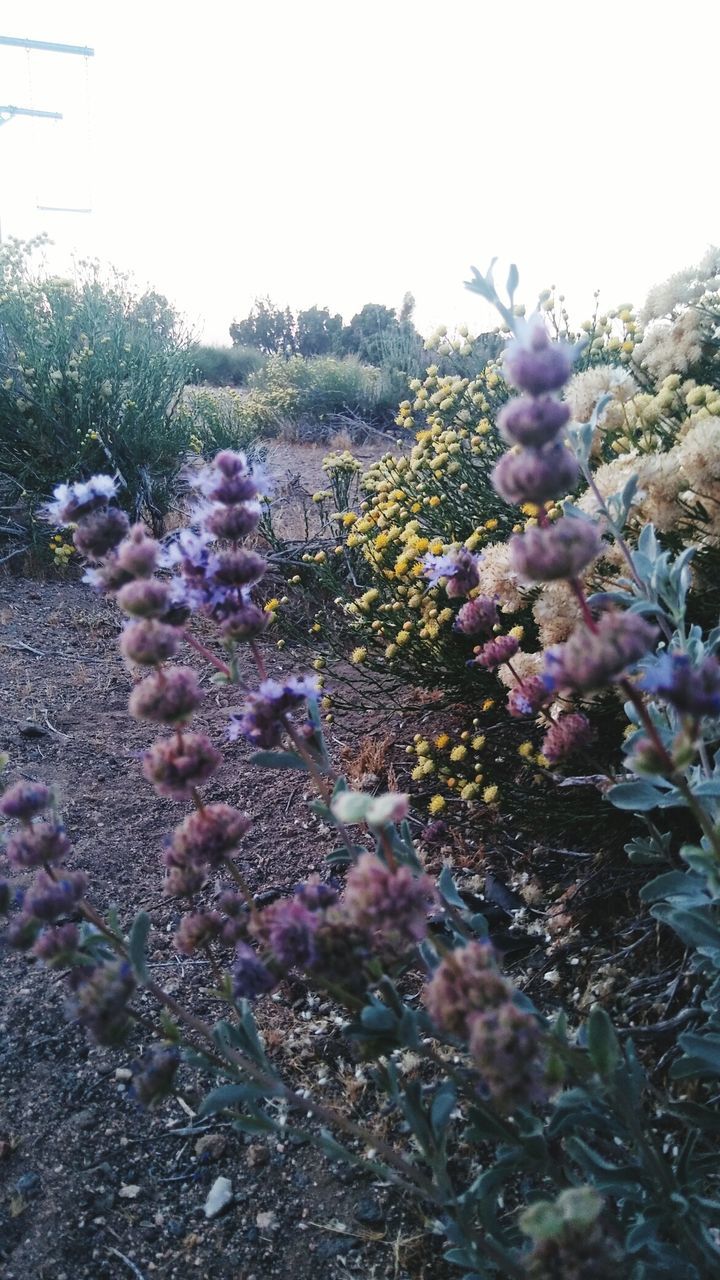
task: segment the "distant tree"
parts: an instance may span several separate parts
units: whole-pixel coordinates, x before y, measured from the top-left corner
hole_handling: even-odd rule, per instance
[[[366,303],[343,329],[342,338],[342,348],[345,353],[355,354],[362,360],[371,364],[379,364],[382,358],[383,348],[383,336],[388,337],[391,332],[399,329],[398,313],[382,304]]]
[[[343,326],[342,316],[338,314],[332,315],[328,308],[320,308],[316,305],[298,313],[295,324],[295,340],[297,352],[304,356],[323,355],[332,354],[338,350]]]
[[[250,312],[246,318],[232,323],[229,330],[233,345],[244,346],[253,346],[266,354],[293,354],[297,351],[295,333],[295,320],[289,308],[281,309],[272,302],[268,297],[256,299]]]

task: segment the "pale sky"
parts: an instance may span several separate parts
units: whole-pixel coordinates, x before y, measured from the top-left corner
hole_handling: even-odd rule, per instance
[[[398,306],[406,290],[414,292],[420,329],[465,321],[477,330],[489,319],[482,303],[462,288],[471,261],[484,269],[491,257],[519,263],[522,299],[532,304],[540,288],[554,283],[566,293],[577,320],[589,314],[597,286],[606,306],[643,299],[650,285],[699,259],[709,244],[720,242],[720,170],[717,163],[717,95],[714,59],[720,23],[714,0],[604,0],[603,5],[571,0],[220,0],[123,0],[3,0],[0,34],[93,46],[93,60],[0,48],[0,103],[63,111],[62,123],[15,119],[0,128],[0,221],[3,237],[47,231],[55,242],[53,266],[62,267],[74,252],[113,264],[168,295],[207,341],[228,341],[227,328],[261,293],[296,309],[318,303],[349,317],[367,300]],[[41,213],[36,204],[92,206],[91,214]]]

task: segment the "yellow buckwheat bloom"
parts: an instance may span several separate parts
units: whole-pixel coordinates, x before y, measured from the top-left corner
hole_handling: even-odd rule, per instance
[[[429,810],[430,814],[434,815],[441,812],[445,807],[446,803],[445,799],[442,795],[436,794],[431,799],[429,803]]]

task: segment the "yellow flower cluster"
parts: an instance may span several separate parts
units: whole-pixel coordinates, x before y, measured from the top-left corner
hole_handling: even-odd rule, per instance
[[[412,780],[419,783],[431,779],[442,786],[453,796],[468,804],[482,800],[486,804],[494,804],[498,794],[498,786],[482,786],[485,779],[481,754],[485,745],[485,735],[477,731],[479,722],[474,720],[474,731],[464,730],[455,739],[447,732],[438,733],[432,741],[417,733],[412,743],[407,746],[406,753],[415,757],[417,762],[411,772]],[[445,806],[445,796],[438,791],[429,802],[429,813],[439,813]]]

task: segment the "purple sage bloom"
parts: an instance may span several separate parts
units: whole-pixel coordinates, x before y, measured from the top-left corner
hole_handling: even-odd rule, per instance
[[[80,982],[74,999],[69,1006],[69,1014],[84,1026],[96,1044],[111,1046],[119,1044],[124,1040],[129,1024],[128,1005],[136,988],[136,982],[129,963],[124,961],[98,966],[87,975],[80,970]]]
[[[237,944],[232,972],[233,994],[236,1000],[246,999],[253,1000],[272,991],[277,984],[277,980],[255,951],[248,944],[241,942]]]
[[[117,493],[117,482],[113,477],[97,474],[86,481],[59,485],[53,490],[53,500],[43,510],[43,518],[55,525],[61,527],[77,523],[81,518],[105,506]]]
[[[267,907],[257,923],[251,923],[251,929],[269,949],[276,960],[284,969],[297,968],[306,969],[312,966],[315,958],[314,936],[322,917],[321,913],[311,910],[298,897],[278,899]]]
[[[661,698],[681,713],[697,719],[720,716],[720,663],[716,657],[710,655],[694,666],[686,653],[663,653],[653,667],[644,673],[638,682],[640,688]]]
[[[72,911],[83,896],[87,887],[87,876],[83,871],[67,872],[55,879],[44,870],[40,870],[24,896],[23,911],[28,915],[43,921],[52,921]]]
[[[445,590],[449,598],[460,598],[479,585],[478,563],[480,558],[463,548],[438,556],[429,554],[424,557],[424,572],[430,586],[435,586],[443,578],[447,579]]]
[[[503,367],[509,381],[519,390],[533,396],[539,396],[560,390],[571,375],[576,355],[576,348],[568,344],[551,340],[542,318],[536,314],[519,327],[518,336],[506,348],[503,354]]]
[[[283,682],[270,679],[263,681],[257,690],[250,693],[240,714],[233,716],[229,730],[230,738],[244,737],[254,745],[265,749],[277,746],[281,742],[285,728],[284,722],[287,715],[300,706],[309,698],[316,697],[320,688],[317,678],[310,675],[300,677],[290,677]]]
[[[534,716],[549,700],[550,695],[546,684],[541,676],[529,676],[516,684],[509,693],[506,704],[509,714],[514,718]]]
[[[502,635],[490,640],[482,646],[470,664],[479,666],[487,670],[495,670],[500,666],[511,660],[519,650],[519,643],[515,636],[509,635]]]
[[[554,523],[533,527],[510,539],[510,557],[513,568],[525,581],[538,582],[574,578],[601,553],[602,540],[595,523],[578,518],[562,517]]]
[[[650,651],[657,639],[658,629],[639,615],[628,612],[609,611],[600,615],[594,630],[584,625],[577,628],[566,642],[546,651],[543,678],[549,690],[575,690],[580,692],[600,688],[622,677],[624,673]]]
[[[543,740],[542,753],[551,764],[557,763],[589,745],[594,737],[594,731],[588,719],[584,714],[576,712],[560,716],[549,728]]]
[[[501,434],[510,445],[518,444],[524,446],[541,447],[553,441],[570,419],[570,410],[568,405],[552,396],[542,396],[538,398],[516,397],[503,406],[498,416],[498,424]]]
[[[469,600],[460,608],[454,622],[454,629],[466,635],[490,635],[498,621],[498,611],[496,601],[487,596],[482,595]]]
[[[493,469],[492,484],[501,497],[510,504],[519,505],[530,503],[541,505],[547,501],[566,495],[576,487],[579,477],[579,466],[572,452],[562,442],[555,442],[542,449],[528,448],[505,453]]]
[[[373,938],[376,944],[389,946],[392,951],[403,950],[421,941],[427,934],[429,913],[436,902],[434,884],[427,875],[414,875],[411,869],[404,865],[391,869],[374,854],[365,852],[348,872],[342,911],[347,921]]]
[[[173,1044],[164,1044],[151,1047],[133,1067],[132,1091],[142,1106],[150,1107],[158,1103],[172,1092],[176,1073],[180,1064],[180,1050]]]
[[[10,838],[6,847],[6,855],[11,865],[16,869],[38,868],[48,863],[59,863],[70,853],[71,845],[62,827],[50,822],[36,822],[32,827],[23,829]]]
[[[43,784],[20,780],[7,789],[0,798],[0,814],[9,819],[18,819],[22,821],[28,821],[46,810],[51,804],[52,794],[49,788]]]

